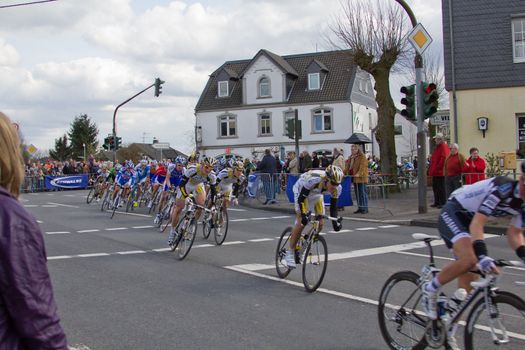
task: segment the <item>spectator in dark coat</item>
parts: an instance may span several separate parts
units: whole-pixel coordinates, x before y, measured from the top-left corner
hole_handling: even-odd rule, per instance
[[[266,201],[262,204],[271,204],[275,202],[275,195],[274,186],[272,186],[272,178],[276,170],[276,159],[271,153],[271,149],[266,149],[265,154],[262,159],[257,166],[256,171],[259,172],[263,183],[266,196]]]
[[[41,349],[68,350],[66,336],[60,324],[47,265],[43,235],[34,217],[30,215],[17,199],[24,176],[23,163],[20,151],[20,144],[17,133],[10,120],[0,111],[0,148],[4,154],[0,158],[0,167],[1,171],[0,183],[0,349]]]
[[[312,152],[312,168],[316,169],[320,167],[320,159],[318,157],[316,152]]]

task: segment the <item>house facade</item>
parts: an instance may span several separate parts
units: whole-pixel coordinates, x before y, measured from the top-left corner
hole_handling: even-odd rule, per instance
[[[300,151],[316,152],[330,155],[334,147],[343,148],[346,158],[350,153],[350,145],[343,142],[355,132],[360,132],[373,139],[372,132],[377,123],[376,102],[371,77],[355,65],[350,50],[345,50],[280,56],[262,48],[252,59],[226,62],[212,73],[196,106],[196,145],[202,154],[215,157],[227,154],[259,159],[266,148],[272,149],[275,153],[283,155],[295,149],[295,141],[287,137],[287,121],[294,118],[296,109],[301,125]],[[367,153],[379,155],[378,144],[365,145]]]
[[[446,88],[450,95],[450,119],[451,141],[457,139],[461,149],[466,151],[471,147],[478,147],[482,156],[490,153],[516,151],[519,158],[525,158],[525,1],[515,0],[502,1],[484,0],[470,0],[456,1],[442,0],[443,26]],[[484,124],[480,118],[488,118],[488,124]],[[486,131],[479,130],[486,126]]]

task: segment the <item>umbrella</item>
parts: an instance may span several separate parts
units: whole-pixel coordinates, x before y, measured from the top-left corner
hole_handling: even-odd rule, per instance
[[[343,143],[354,144],[361,144],[372,143],[372,142],[365,134],[359,133],[354,133]]]

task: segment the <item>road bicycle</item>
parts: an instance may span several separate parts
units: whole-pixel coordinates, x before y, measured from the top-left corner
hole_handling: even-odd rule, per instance
[[[138,199],[139,201],[138,194],[138,186],[141,184],[134,184],[129,192],[129,193],[127,197],[126,207],[125,212],[133,211],[135,206],[136,202],[138,207]]]
[[[157,227],[159,227],[160,232],[164,232],[171,222],[171,219],[172,209],[176,202],[176,193],[178,193],[174,190],[170,190],[169,193],[169,197],[164,206],[160,211],[160,217],[158,222],[157,223]]]
[[[111,214],[111,219],[113,218],[115,213],[123,199],[122,193],[125,191],[125,188],[121,188],[120,190],[112,201],[112,203],[110,209],[112,213]]]
[[[103,211],[109,209],[110,204],[112,196],[112,194],[114,190],[114,185],[108,183],[104,192],[101,198],[102,198],[101,211]]]
[[[169,236],[173,241],[168,243],[172,252],[177,251],[178,260],[183,260],[188,254],[194,242],[197,228],[197,222],[196,213],[197,209],[201,209],[205,211],[210,211],[206,208],[197,204],[194,197],[190,195],[186,200],[184,209],[183,210],[183,214],[174,230],[179,233],[174,237]]]
[[[103,176],[99,176],[94,182],[93,185],[88,193],[86,200],[87,204],[89,204],[95,199],[100,199],[104,193],[105,178]]]
[[[476,273],[481,275],[480,279],[472,283],[473,289],[455,310],[447,310],[444,301],[438,303],[438,319],[430,320],[422,310],[420,303],[422,296],[421,286],[435,276],[440,270],[435,265],[431,242],[442,238],[418,233],[411,236],[415,239],[424,242],[428,248],[430,255],[429,264],[424,266],[420,275],[412,271],[403,271],[393,274],[385,283],[380,294],[378,306],[378,317],[381,334],[391,349],[419,349],[448,347],[448,337],[455,332],[456,324],[465,325],[464,334],[464,345],[466,350],[476,350],[500,348],[511,349],[525,349],[525,303],[518,295],[498,289],[497,282],[501,275]],[[501,259],[494,262],[498,267],[524,266],[522,262],[509,261]],[[460,320],[463,314],[468,314],[466,323]],[[438,301],[447,296],[440,294]]]
[[[203,234],[204,238],[208,239],[213,228],[215,241],[217,245],[221,245],[225,240],[228,230],[229,222],[227,210],[224,206],[224,196],[222,193],[218,193],[215,197],[215,199],[211,210],[204,213],[203,226]],[[210,198],[208,198],[207,203],[209,203]],[[204,205],[207,207],[210,205]]]
[[[320,234],[319,224],[321,218],[332,220],[340,222],[342,218],[334,218],[326,215],[318,216],[308,212],[309,224],[309,228],[305,227],[298,241],[295,251],[295,258],[296,264],[302,264],[302,280],[306,291],[311,293],[318,289],[324,278],[327,269],[328,255],[326,240]],[[281,278],[286,278],[292,270],[287,265],[285,260],[286,252],[289,246],[289,241],[292,229],[292,227],[287,227],[280,236],[275,255],[275,262],[277,274]]]

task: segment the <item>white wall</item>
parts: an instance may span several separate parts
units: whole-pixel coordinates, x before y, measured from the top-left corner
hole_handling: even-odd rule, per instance
[[[265,56],[261,55],[250,67],[244,74],[243,79],[243,88],[245,99],[244,104],[255,104],[283,102],[285,98],[284,87],[284,75],[280,68]],[[258,82],[263,75],[270,79],[271,97],[258,98]]]

